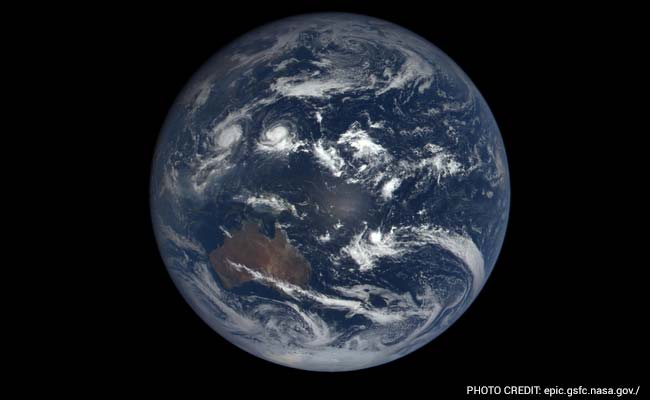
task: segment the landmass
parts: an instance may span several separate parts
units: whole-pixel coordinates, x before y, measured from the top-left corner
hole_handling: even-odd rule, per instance
[[[210,262],[224,285],[228,289],[236,287],[255,278],[248,270],[255,271],[269,278],[303,287],[308,286],[311,270],[311,266],[301,253],[289,242],[286,232],[276,227],[274,236],[272,239],[259,232],[259,225],[247,221],[239,231],[232,232],[231,237],[227,237],[223,245],[212,251],[209,256]]]

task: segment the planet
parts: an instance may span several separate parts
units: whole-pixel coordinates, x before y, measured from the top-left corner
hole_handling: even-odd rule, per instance
[[[215,54],[191,77],[168,113],[155,148],[149,192],[153,228],[162,260],[182,296],[198,316],[227,341],[260,358],[283,366],[314,371],[345,371],[363,369],[396,360],[431,342],[457,320],[477,297],[496,263],[505,235],[510,205],[510,183],[507,159],[500,131],[484,98],[458,65],[433,44],[403,27],[372,17],[341,13],[324,13],[291,17],[267,24],[238,38]]]

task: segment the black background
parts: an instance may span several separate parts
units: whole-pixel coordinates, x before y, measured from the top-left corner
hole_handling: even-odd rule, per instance
[[[643,214],[634,210],[648,197],[644,193],[643,114],[638,112],[640,75],[633,58],[645,49],[636,42],[640,28],[635,10],[538,5],[480,8],[467,4],[448,6],[409,2],[354,2],[308,1],[284,3],[198,6],[160,5],[154,9],[85,9],[82,17],[73,17],[75,24],[60,28],[65,41],[75,44],[75,62],[64,75],[81,81],[74,107],[90,123],[88,131],[70,137],[89,169],[72,162],[76,182],[95,182],[84,187],[85,200],[78,203],[78,212],[88,219],[93,233],[81,239],[91,248],[86,266],[96,284],[74,299],[74,312],[83,322],[64,352],[81,356],[72,377],[117,390],[205,390],[219,397],[223,388],[237,389],[242,395],[286,393],[305,396],[351,390],[369,394],[391,391],[405,395],[421,391],[431,397],[464,395],[466,385],[642,385],[639,363],[646,355],[643,269],[647,268]],[[383,18],[408,28],[441,48],[468,74],[490,105],[504,138],[511,173],[512,205],[506,240],[495,269],[475,302],[453,326],[424,348],[389,364],[361,371],[342,373],[314,373],[281,367],[256,358],[234,347],[205,325],[178,294],[157,251],[149,218],[148,187],[151,161],[158,133],[170,107],[188,79],[218,49],[254,27],[286,16],[317,11],[347,11]]]

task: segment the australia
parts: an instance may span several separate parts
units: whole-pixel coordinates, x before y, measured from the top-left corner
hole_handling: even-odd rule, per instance
[[[247,221],[240,230],[235,232],[225,240],[224,244],[211,252],[209,260],[225,287],[229,289],[243,284],[254,279],[257,272],[273,280],[293,284],[304,288],[308,285],[311,271],[311,266],[301,253],[290,243],[286,233],[276,226],[274,237],[270,238],[260,232],[257,224]]]

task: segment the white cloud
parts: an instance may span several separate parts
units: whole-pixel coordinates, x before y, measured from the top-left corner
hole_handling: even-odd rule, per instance
[[[398,178],[393,177],[395,178],[390,178],[383,186],[381,190],[381,194],[384,199],[387,200],[391,199],[394,191],[400,186],[401,182],[402,181]]]
[[[299,216],[295,206],[286,200],[279,196],[271,193],[263,193],[256,195],[238,195],[233,198],[234,200],[242,202],[250,206],[255,210],[259,212],[266,212],[277,215],[285,211],[289,212],[294,216],[299,218]]]
[[[336,177],[340,177],[343,173],[343,169],[345,165],[345,162],[338,152],[334,147],[325,145],[322,139],[320,139],[313,145],[313,154],[320,165],[327,169]]]
[[[238,124],[234,124],[224,128],[216,134],[216,143],[219,147],[224,148],[228,148],[237,143],[238,143],[242,136],[242,129]]]
[[[355,235],[349,243],[341,249],[341,253],[347,255],[359,266],[359,270],[363,272],[368,271],[376,267],[378,261],[383,258],[397,259],[424,246],[433,244],[450,252],[465,264],[472,276],[473,292],[477,293],[485,278],[484,261],[480,251],[471,239],[467,236],[455,233],[445,229],[428,225],[423,225],[415,227],[392,227],[389,231],[383,232],[379,229],[373,230],[363,229],[359,234]]]
[[[161,222],[159,228],[164,238],[165,238],[175,245],[178,249],[187,250],[200,254],[205,254],[205,250],[201,244],[192,238],[181,234],[172,229],[171,227]]]
[[[295,133],[290,130],[290,128],[284,125],[276,125],[265,131],[260,137],[257,143],[257,150],[263,153],[281,155],[286,155],[298,149],[305,144],[301,141],[297,140]]]
[[[341,93],[354,86],[354,82],[333,78],[315,78],[299,76],[300,77],[282,77],[277,79],[271,86],[272,90],[284,96],[291,97],[304,97],[327,98],[332,94]]]
[[[402,49],[402,53],[407,57],[398,72],[392,76],[390,70],[386,73],[390,78],[387,85],[376,93],[380,95],[385,93],[392,89],[401,89],[411,82],[419,83],[418,90],[421,93],[430,87],[433,77],[433,69],[430,63],[426,61],[414,52]]]
[[[355,123],[345,132],[341,135],[337,142],[339,144],[348,145],[354,149],[353,157],[358,159],[371,160],[379,155],[384,155],[388,154],[387,150],[371,138],[365,130],[361,129],[358,123]]]
[[[393,230],[384,234],[379,230],[368,232],[366,227],[362,232],[354,236],[350,242],[341,249],[341,253],[348,255],[359,267],[359,270],[363,272],[373,269],[376,265],[377,261],[382,258],[395,258],[406,253],[407,248],[400,243],[396,241]]]
[[[322,243],[325,243],[330,242],[331,238],[329,231],[326,232],[326,233],[317,237],[317,240]]]

